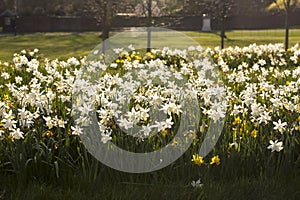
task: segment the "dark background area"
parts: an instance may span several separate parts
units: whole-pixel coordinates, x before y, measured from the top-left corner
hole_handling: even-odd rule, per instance
[[[18,33],[37,32],[55,32],[64,31],[71,32],[98,31],[102,30],[104,22],[103,16],[107,9],[107,2],[112,2],[111,8],[112,14],[110,23],[111,29],[121,29],[129,27],[142,27],[149,26],[149,19],[147,12],[144,8],[145,13],[138,12],[138,7],[145,7],[142,0],[88,0],[84,1],[76,0],[54,0],[50,1],[44,0],[0,0],[0,14],[6,10],[10,10],[16,14],[16,30]],[[153,6],[151,19],[152,23],[151,26],[156,26],[180,30],[189,30],[200,31],[202,26],[202,18],[203,14],[210,14],[212,30],[220,30],[222,20],[219,13],[223,11],[223,7],[219,8],[215,5],[219,5],[223,2],[227,2],[226,6],[226,11],[223,15],[226,19],[226,30],[243,29],[269,29],[284,28],[285,22],[285,15],[284,11],[270,11],[266,8],[271,4],[272,0],[190,0],[152,0]],[[295,26],[300,25],[300,9],[296,8],[292,13],[289,20],[290,26]]]
[[[93,17],[82,16],[82,17],[74,16],[76,17],[66,16],[61,17],[41,16],[22,16],[17,19],[17,32],[35,32],[66,31],[71,32],[94,31],[101,30],[101,27]],[[253,16],[241,15],[228,17],[227,24],[228,29],[266,29],[283,28],[285,23],[284,19],[284,15],[280,14],[274,15],[259,15]],[[202,16],[162,16],[162,17],[153,17],[153,26],[165,27],[177,30],[201,30],[202,24]],[[130,27],[143,27],[147,26],[147,18],[143,17],[127,16],[115,16],[112,21],[112,25],[113,29],[120,29]],[[296,12],[292,15],[290,24],[293,26],[300,25],[300,12]],[[211,25],[213,30],[219,30],[220,26],[217,19],[212,19]]]

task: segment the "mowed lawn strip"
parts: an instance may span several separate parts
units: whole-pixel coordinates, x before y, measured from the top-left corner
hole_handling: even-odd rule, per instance
[[[1,45],[0,54],[0,60],[7,61],[11,60],[13,56],[13,53],[19,52],[23,49],[28,49],[32,50],[36,48],[46,57],[53,59],[57,58],[62,59],[73,57],[78,57],[88,55],[93,49],[97,44],[101,43],[100,33],[95,32],[91,33],[90,32],[86,33],[39,33],[22,35],[12,36],[4,36],[0,37],[0,47]]]
[[[53,59],[57,58],[61,59],[65,59],[73,56],[79,58],[88,55],[95,47],[101,43],[100,32],[70,33],[58,32],[60,33],[39,33],[11,36],[0,36],[0,60],[5,61],[10,61],[14,53],[21,51],[23,49],[33,49],[38,48],[42,54],[46,57]],[[225,47],[234,46],[241,46],[239,47],[247,46],[254,43],[258,44],[279,43],[284,43],[284,29],[279,29],[277,30],[239,30],[226,32],[227,39],[225,41]],[[220,45],[220,39],[219,32],[206,33],[194,31],[184,31],[179,33],[181,33],[183,38],[186,36],[191,38],[194,40],[204,48],[208,47],[213,48]],[[290,32],[290,46],[300,42],[300,29],[292,29]],[[164,37],[164,41],[176,42],[180,45],[181,43],[180,38]],[[112,32],[111,35],[115,35],[120,32]],[[140,42],[139,40],[133,41],[133,43]]]

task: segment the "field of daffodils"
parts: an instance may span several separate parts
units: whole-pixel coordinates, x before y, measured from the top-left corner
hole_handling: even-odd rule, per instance
[[[38,170],[48,170],[58,177],[68,169],[76,169],[82,167],[82,157],[87,153],[80,137],[94,125],[100,130],[91,138],[105,144],[113,143],[126,150],[136,152],[152,152],[166,146],[174,147],[189,144],[184,155],[188,159],[182,159],[180,165],[202,168],[220,168],[227,172],[234,166],[254,167],[259,170],[269,167],[277,169],[285,165],[300,166],[300,49],[297,45],[285,51],[283,44],[253,45],[247,47],[205,49],[196,47],[180,50],[166,48],[149,52],[138,51],[131,46],[129,50],[115,49],[116,59],[107,65],[101,58],[97,61],[89,60],[85,57],[80,59],[72,58],[65,60],[51,60],[40,57],[38,49],[22,51],[14,55],[11,62],[0,62],[0,171],[7,171],[11,173],[21,173],[25,168],[37,169],[30,171],[34,174],[44,173]],[[201,144],[204,142],[212,124],[218,124],[213,130],[221,133],[209,138],[213,145],[210,149],[203,149]],[[176,135],[183,130],[184,140],[176,139]]]

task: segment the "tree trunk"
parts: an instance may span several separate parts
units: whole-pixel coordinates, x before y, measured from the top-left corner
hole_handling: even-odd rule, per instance
[[[109,38],[109,34],[111,26],[112,16],[112,0],[107,0],[105,7],[103,19],[102,35],[102,39],[103,41]]]
[[[151,50],[151,31],[150,27],[152,26],[152,0],[148,0],[147,4],[148,16],[148,21],[147,36],[147,52],[150,52]]]
[[[221,35],[221,49],[224,49],[225,44],[224,46],[225,33],[225,30],[226,29],[222,28],[221,33],[220,37]]]
[[[225,44],[226,32],[225,34],[226,30],[226,23],[225,25],[226,21],[226,18],[222,18],[221,23],[221,31],[220,35],[221,39],[221,48],[224,49],[225,45]]]
[[[102,36],[101,34],[102,42],[102,52],[104,55],[105,51],[105,43],[104,41],[109,38],[109,33],[111,28],[112,14],[112,0],[107,0],[104,5],[104,9],[102,21]]]
[[[289,20],[290,10],[288,9],[286,10],[285,23],[285,50],[287,51],[289,47]]]
[[[221,35],[220,33],[221,41],[221,49],[224,49],[224,40],[226,37],[225,33],[226,29],[226,23],[225,25],[226,21],[226,4],[223,0],[222,8],[221,21]]]

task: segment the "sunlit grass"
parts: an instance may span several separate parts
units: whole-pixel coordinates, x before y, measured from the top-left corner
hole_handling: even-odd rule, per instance
[[[36,33],[34,34],[23,35],[11,36],[6,36],[0,37],[0,44],[1,48],[0,51],[0,60],[11,60],[13,53],[17,52],[23,49],[31,49],[38,48],[42,54],[46,55],[50,58],[58,58],[62,59],[74,56],[78,57],[86,55],[98,44],[101,42],[100,33],[51,33],[53,34],[45,33]]]
[[[259,45],[261,44],[278,43],[284,43],[285,37],[285,32],[282,28],[277,30],[243,30],[227,31],[226,34],[227,38],[225,40],[225,47],[233,46],[237,46],[241,47],[249,45],[255,43]],[[205,48],[210,46],[210,48],[221,45],[220,37],[219,32],[211,33],[188,32],[187,32],[183,32],[188,36],[192,38]],[[291,29],[290,32],[290,46],[294,45],[300,41],[300,33],[299,29]]]
[[[23,49],[32,49],[36,48],[40,49],[40,52],[50,58],[56,58],[63,59],[74,56],[79,57],[88,55],[95,47],[101,43],[100,32],[87,32],[85,33],[39,33],[11,36],[6,36],[0,37],[0,60],[8,61],[12,59],[13,53],[18,52]],[[278,30],[247,30],[228,31],[226,34],[227,38],[225,41],[225,47],[232,46],[247,46],[253,43],[261,44],[274,43],[284,43],[284,32],[283,28]],[[199,32],[185,31],[180,33],[183,37],[187,36],[194,40],[204,48],[211,47],[220,46],[220,39],[219,32],[207,33]],[[292,29],[290,32],[290,46],[300,42],[300,33],[299,29]],[[164,43],[175,43],[179,45],[187,41],[185,40],[179,40],[182,38],[174,37],[168,37],[161,33],[161,38]],[[146,47],[146,41],[138,40],[133,40],[132,44],[144,42]],[[120,32],[111,32],[112,36]],[[155,46],[155,43],[151,45]]]

